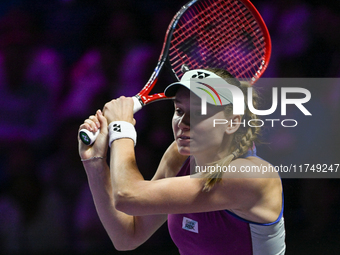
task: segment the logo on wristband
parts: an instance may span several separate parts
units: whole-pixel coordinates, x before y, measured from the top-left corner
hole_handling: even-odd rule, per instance
[[[117,132],[121,132],[121,125],[117,124],[113,124],[113,131]]]
[[[113,121],[115,122],[111,122],[108,127],[109,135],[109,145],[111,148],[111,143],[116,140],[118,139],[127,138],[132,139],[134,143],[136,146],[137,134],[133,124],[129,122],[123,121]]]

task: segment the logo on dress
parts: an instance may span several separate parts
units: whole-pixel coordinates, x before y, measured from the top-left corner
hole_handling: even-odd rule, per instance
[[[189,218],[185,217],[183,217],[182,226],[183,229],[191,232],[198,233],[198,222]]]

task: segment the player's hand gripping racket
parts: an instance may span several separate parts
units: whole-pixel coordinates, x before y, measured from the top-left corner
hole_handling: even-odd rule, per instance
[[[158,100],[166,99],[164,93],[150,94],[157,81],[160,72],[165,64],[172,72],[175,78],[179,80],[183,74],[182,67],[186,67],[190,69],[202,69],[210,67],[221,68],[228,71],[237,78],[249,81],[252,85],[263,74],[269,62],[271,51],[271,43],[269,33],[263,20],[258,12],[250,1],[246,0],[192,0],[184,5],[174,17],[171,22],[166,33],[162,51],[156,67],[149,80],[141,91],[134,98],[134,112],[138,111],[145,105]],[[99,132],[93,133],[85,129],[81,129],[79,134],[82,141],[88,145],[92,144],[95,140]]]

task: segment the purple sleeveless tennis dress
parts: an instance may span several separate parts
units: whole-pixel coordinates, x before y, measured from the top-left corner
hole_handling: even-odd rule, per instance
[[[200,213],[178,214],[168,214],[168,226],[171,237],[178,248],[181,255],[276,255],[285,253],[285,234],[283,214],[283,205],[281,212],[277,220],[271,223],[263,224],[248,221],[226,210]],[[177,176],[182,176],[190,174],[190,160],[187,160],[182,167]],[[244,157],[256,156],[256,150],[248,152]]]

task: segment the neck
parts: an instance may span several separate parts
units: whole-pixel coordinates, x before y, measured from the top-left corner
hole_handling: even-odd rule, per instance
[[[201,153],[194,154],[193,156],[195,159],[196,165],[201,166],[205,166],[217,161],[221,159],[226,157],[232,153],[231,149],[232,139],[227,140],[229,141],[223,141],[223,143],[221,143],[225,146],[218,146],[216,149],[212,148],[208,151],[209,152],[205,151]]]

